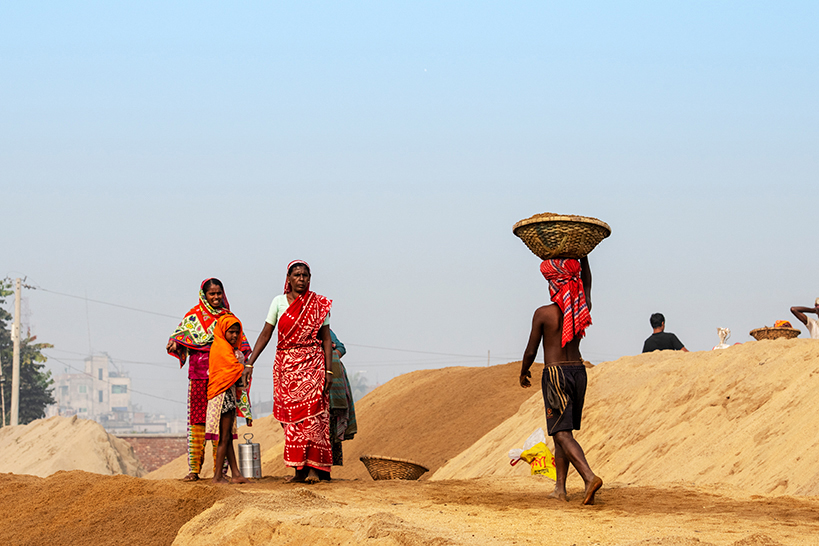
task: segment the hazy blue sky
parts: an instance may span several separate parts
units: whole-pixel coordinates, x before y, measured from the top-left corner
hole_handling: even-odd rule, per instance
[[[58,373],[90,351],[106,351],[132,374],[135,389],[179,402],[166,402],[135,394],[142,407],[184,416],[186,377],[163,348],[181,316],[196,303],[198,284],[209,275],[223,279],[233,309],[256,339],[272,297],[281,291],[287,262],[300,257],[313,266],[313,289],[335,300],[331,323],[348,348],[347,367],[381,383],[406,371],[454,364],[482,365],[520,359],[534,310],[549,299],[536,259],[510,231],[516,221],[542,211],[589,215],[608,221],[614,232],[592,255],[594,310],[583,354],[595,363],[640,352],[652,311],[665,312],[668,327],[692,350],[707,350],[717,343],[716,327],[731,327],[732,341],[748,341],[750,329],[791,318],[787,308],[819,297],[817,235],[819,120],[819,5],[812,2],[415,2],[407,3],[141,3],[5,2],[0,9],[0,170],[3,204],[3,256],[0,275],[20,276],[43,288],[175,316],[148,315],[32,290],[25,291],[26,322],[40,339],[55,344],[49,366]],[[257,370],[254,399],[270,399],[271,345]],[[371,349],[363,345],[465,356],[449,356]]]

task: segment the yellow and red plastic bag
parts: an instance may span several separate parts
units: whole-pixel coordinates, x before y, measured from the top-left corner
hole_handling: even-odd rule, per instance
[[[510,464],[514,466],[518,461],[523,460],[531,465],[531,475],[542,475],[556,481],[556,471],[554,457],[546,444],[546,438],[542,428],[538,428],[524,443],[523,449],[514,449],[509,452]]]

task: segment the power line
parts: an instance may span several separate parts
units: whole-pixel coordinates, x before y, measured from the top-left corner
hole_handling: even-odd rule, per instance
[[[462,359],[454,360],[451,358],[410,359],[391,360],[375,359],[362,360],[357,358],[356,356],[345,356],[342,360],[353,362],[357,365],[374,365],[395,366],[405,364],[445,364],[464,361]],[[475,362],[479,361],[485,363],[485,356],[482,360],[477,358],[471,358],[466,361]]]
[[[135,390],[136,389],[131,388],[131,392],[154,398],[175,403],[182,404],[186,404],[178,400],[170,399],[155,395]],[[94,378],[93,374],[88,373],[65,362],[52,356],[51,358],[67,367],[72,369],[84,375],[86,375],[94,379]],[[103,380],[95,379],[97,381],[101,381],[109,385],[113,385],[109,381]]]
[[[175,370],[179,367],[172,364],[157,363],[155,362],[138,361],[124,360],[112,357],[110,355],[106,355],[114,362],[119,363],[140,364]],[[87,358],[69,358],[63,357],[64,360],[75,361],[85,361]],[[56,360],[56,358],[47,354],[45,355]]]
[[[123,305],[55,291],[37,286],[25,284],[24,287],[66,297],[99,304],[123,309],[167,318],[178,319],[178,315],[172,315]],[[397,352],[421,354],[465,358],[477,358],[484,359],[485,355],[450,353],[417,350],[350,343],[346,343],[352,347],[356,347]],[[500,355],[492,358],[505,359],[518,359],[520,356],[507,356]],[[251,333],[258,333],[258,330],[245,328],[245,331]],[[145,362],[130,361],[133,363],[150,364]],[[609,356],[598,353],[589,353],[601,356]],[[123,362],[129,362],[129,361],[121,360]]]
[[[84,355],[88,356],[88,352],[83,352],[71,351],[54,347],[48,350],[53,351],[55,351],[79,355]]]
[[[360,363],[353,362],[344,365],[349,369],[362,368],[382,367],[395,366],[392,364],[366,363]],[[479,367],[485,366],[485,359],[479,361],[475,360],[467,361],[451,361],[447,363],[453,366],[464,365],[464,366]],[[431,363],[422,361],[417,361],[413,362],[409,362],[399,365],[403,367],[412,367],[427,366]],[[433,365],[441,363],[432,362]]]
[[[100,304],[124,309],[132,311],[155,315],[169,318],[178,319],[178,316],[161,313],[122,305],[84,297],[58,292],[40,287],[30,286],[26,285],[27,288],[38,290],[62,296]]]
[[[477,358],[485,359],[485,355],[472,355],[448,353],[414,350],[394,348],[356,344],[350,343],[345,343],[345,346],[348,345],[356,347],[385,350],[400,352],[414,353],[456,357]]]
[[[142,309],[122,305],[70,294],[55,291],[36,286],[26,285],[26,288],[39,290],[53,294],[80,300],[92,302],[100,304],[153,315],[176,319],[178,319],[178,315],[173,315]],[[349,343],[350,346],[357,347],[392,351],[434,355],[441,356],[448,356],[465,358],[484,358],[484,355],[472,355],[436,352],[383,347]],[[259,331],[245,328],[245,331],[255,333]]]
[[[164,367],[170,369],[178,369],[175,359],[171,361],[174,364],[169,364],[165,362],[159,363],[161,362],[136,361],[123,359],[112,356],[108,353],[102,351],[99,353],[103,354],[116,363],[126,363],[151,365],[159,367]],[[51,351],[56,351],[71,354],[84,356],[86,358],[68,358],[62,357],[66,360],[84,361],[91,355],[87,352],[72,351],[53,347],[48,350]]]
[[[152,315],[175,319],[179,319],[178,315],[172,315],[123,305],[89,298],[86,296],[79,296],[55,291],[43,288],[39,286],[27,285],[23,285],[24,287],[66,297],[109,306]],[[245,332],[258,333],[260,332],[257,330],[244,328]]]

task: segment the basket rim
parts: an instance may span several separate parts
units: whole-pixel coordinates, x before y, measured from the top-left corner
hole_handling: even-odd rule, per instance
[[[753,334],[754,332],[774,330],[775,331],[791,331],[802,332],[799,329],[790,327],[759,327],[761,328],[756,328],[750,331],[750,334]]]
[[[549,222],[567,222],[586,223],[596,225],[605,229],[606,233],[603,238],[610,236],[612,230],[608,224],[596,218],[577,215],[565,215],[547,212],[537,214],[525,219],[521,220],[514,224],[512,230],[515,234],[518,229],[525,226],[538,223]]]
[[[414,461],[408,459],[391,457],[382,456],[374,455],[363,455],[358,458],[364,463],[365,459],[382,460],[397,462],[408,463],[419,467],[423,469],[427,472],[429,472],[428,468]]]

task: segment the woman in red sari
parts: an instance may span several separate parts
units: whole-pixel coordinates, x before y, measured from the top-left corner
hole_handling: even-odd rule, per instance
[[[333,301],[309,290],[311,275],[309,265],[302,260],[289,263],[283,294],[274,298],[263,329],[256,342],[245,372],[248,381],[256,361],[272,337],[273,330],[278,324],[278,340],[273,372],[274,401],[273,414],[283,425],[285,436],[284,463],[295,468],[294,480],[313,484],[320,480],[320,472],[329,473],[332,465],[332,449],[329,430],[329,386],[332,375],[332,346],[328,318]]]

